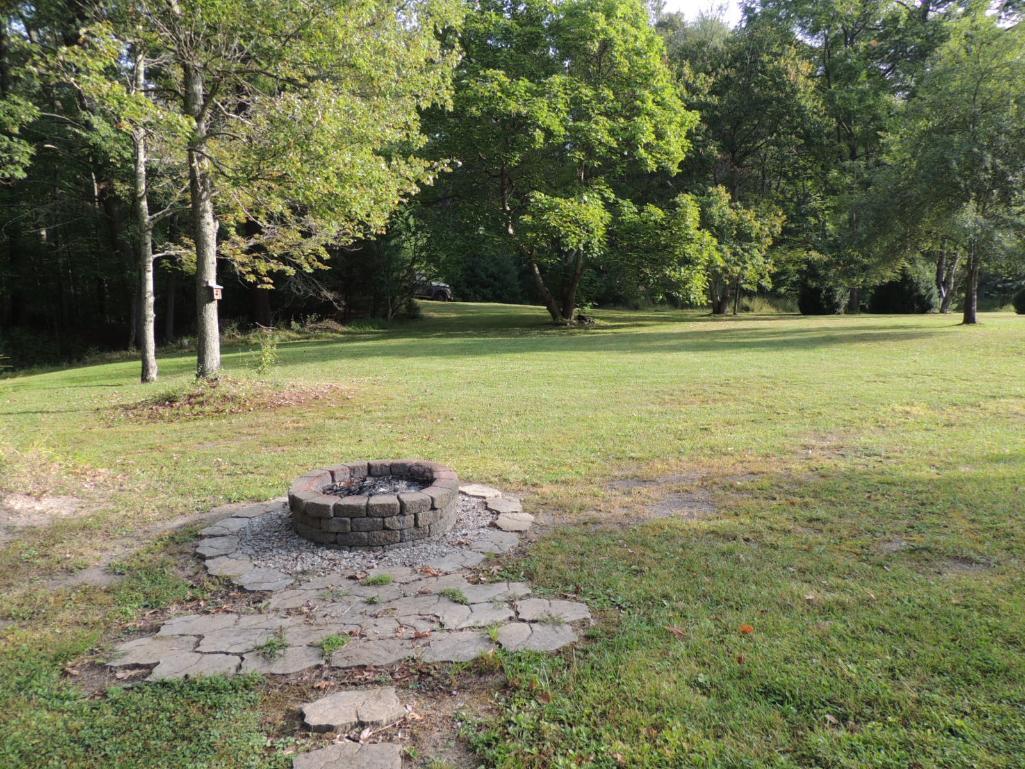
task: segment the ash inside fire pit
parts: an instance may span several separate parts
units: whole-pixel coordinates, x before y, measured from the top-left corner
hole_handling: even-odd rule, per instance
[[[428,484],[407,478],[392,476],[377,477],[369,476],[361,480],[356,480],[340,483],[334,483],[324,488],[322,493],[330,495],[344,496],[386,494],[397,494],[403,492],[418,492],[426,488]]]

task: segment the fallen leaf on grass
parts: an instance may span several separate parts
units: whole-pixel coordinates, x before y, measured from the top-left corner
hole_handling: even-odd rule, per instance
[[[749,624],[741,624],[738,631],[742,634],[747,635],[753,634],[755,632],[755,628]]]
[[[684,628],[676,626],[667,626],[666,630],[667,629],[672,635],[681,640],[686,637],[686,631]]]

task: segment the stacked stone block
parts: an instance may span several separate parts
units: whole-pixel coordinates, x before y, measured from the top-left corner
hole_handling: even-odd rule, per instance
[[[288,494],[289,506],[296,532],[301,536],[315,542],[354,548],[394,547],[441,535],[451,529],[458,515],[459,478],[453,470],[437,463],[414,460],[391,460],[350,463],[312,471],[296,480]],[[422,491],[385,494],[342,496],[322,493],[332,485],[359,485],[369,476],[390,476],[426,484]]]

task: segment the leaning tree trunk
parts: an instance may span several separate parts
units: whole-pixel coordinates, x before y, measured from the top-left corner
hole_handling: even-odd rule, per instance
[[[196,251],[197,374],[201,378],[215,377],[221,366],[217,300],[212,287],[216,285],[217,225],[213,205],[213,189],[210,171],[210,163],[203,151],[207,136],[207,118],[204,100],[204,86],[202,73],[192,63],[183,66],[185,81],[185,111],[195,119],[194,135],[188,149],[189,178],[192,230]]]
[[[153,223],[149,215],[147,184],[147,154],[145,129],[138,127],[133,131],[134,157],[134,211],[138,236],[137,241],[137,259],[140,279],[139,288],[139,344],[141,356],[141,381],[145,383],[157,381],[158,369],[156,357],[155,325],[154,264],[152,248],[153,234]],[[145,86],[145,56],[140,52],[135,53],[134,87],[137,93],[141,93]]]
[[[979,268],[978,258],[974,238],[970,250],[967,271],[965,278],[965,297],[963,313],[963,324],[969,325],[977,323],[977,303]]]
[[[582,252],[575,255],[573,270],[569,281],[564,288],[561,310],[561,322],[566,323],[572,323],[576,306],[576,296],[583,273],[584,269],[584,258]]]

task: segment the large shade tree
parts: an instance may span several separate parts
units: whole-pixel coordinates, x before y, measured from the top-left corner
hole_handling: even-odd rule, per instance
[[[665,58],[663,43],[650,25],[647,8],[640,0],[525,0],[479,0],[460,37],[465,54],[457,73],[453,110],[430,118],[436,158],[456,158],[460,165],[424,203],[427,219],[445,223],[432,228],[433,237],[443,250],[453,222],[473,228],[484,240],[498,238],[519,255],[537,293],[555,323],[572,323],[583,273],[605,256],[623,179],[631,172],[676,171],[689,147],[688,135],[698,116],[685,108]],[[668,249],[649,258],[678,260],[678,251]]]
[[[902,179],[902,194],[921,225],[922,238],[941,238],[945,248],[961,251],[965,262],[963,320],[967,325],[976,323],[978,283],[983,264],[1008,252],[1007,246],[1023,233],[1019,214],[1025,177],[1025,33],[1020,24],[1003,29],[984,5],[976,5],[952,29],[950,38],[932,57],[920,85],[891,140],[888,160]]]

